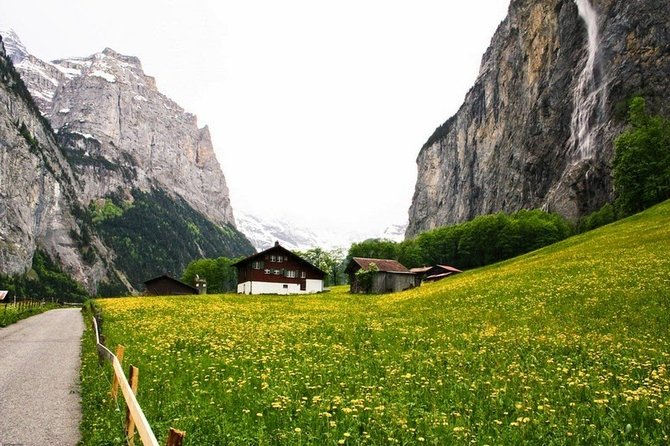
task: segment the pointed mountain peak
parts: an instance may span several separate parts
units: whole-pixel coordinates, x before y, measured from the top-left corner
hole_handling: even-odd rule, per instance
[[[5,48],[7,54],[15,65],[19,63],[29,55],[28,51],[21,41],[19,37],[13,29],[9,28],[4,29],[0,27],[0,32]]]

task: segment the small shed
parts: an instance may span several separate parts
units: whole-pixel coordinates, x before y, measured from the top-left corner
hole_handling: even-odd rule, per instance
[[[462,271],[454,267],[447,265],[435,265],[426,272],[424,280],[428,282],[437,281],[453,275],[455,274],[462,273]]]
[[[345,270],[349,277],[351,293],[382,293],[403,291],[418,286],[420,283],[416,274],[410,271],[396,260],[353,257]],[[370,280],[366,283],[361,283],[356,273],[362,269],[372,271]]]
[[[150,279],[144,282],[145,288],[145,293],[148,295],[193,295],[199,293],[198,289],[173,278],[167,274],[163,274],[163,275]]]
[[[416,274],[418,279],[422,281],[425,279],[426,275],[432,268],[431,266],[425,266],[421,267],[411,268],[410,271],[411,272]]]

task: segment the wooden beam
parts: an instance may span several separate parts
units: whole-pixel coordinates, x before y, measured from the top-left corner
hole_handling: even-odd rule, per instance
[[[121,365],[117,358],[113,358],[112,363],[116,376],[119,377],[119,386],[125,399],[127,407],[136,426],[139,435],[142,441],[144,446],[158,446],[157,440],[134,394],[132,389],[126,379]]]
[[[126,435],[129,446],[134,446],[135,424],[132,418],[130,410],[127,407],[125,427],[126,425]],[[139,374],[139,369],[131,365],[129,372],[129,378],[130,386],[134,394],[137,395]]]
[[[111,392],[111,396],[116,400],[117,399],[119,380],[118,375],[114,374],[112,382]],[[123,360],[125,349],[124,345],[117,345],[116,354],[115,355],[121,365]],[[125,379],[125,374],[124,377]]]

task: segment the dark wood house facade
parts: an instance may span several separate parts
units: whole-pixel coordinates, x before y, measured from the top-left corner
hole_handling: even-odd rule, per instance
[[[384,259],[377,259],[354,257],[350,261],[345,270],[349,277],[350,287],[350,293],[383,293],[403,291],[421,285],[415,273],[410,272],[405,266],[394,260]],[[371,274],[371,278],[362,284],[356,273],[362,269],[375,272]]]
[[[283,247],[277,242],[273,247],[244,259],[234,264],[238,273],[238,283],[237,292],[243,294],[302,294],[322,292],[324,288],[324,282],[325,272]]]

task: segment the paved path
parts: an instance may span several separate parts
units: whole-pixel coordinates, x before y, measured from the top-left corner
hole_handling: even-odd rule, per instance
[[[4,328],[0,329],[0,445],[43,446],[75,446],[80,437],[78,428],[81,417],[79,390],[80,342],[84,327],[80,309],[58,309],[34,316]]]

